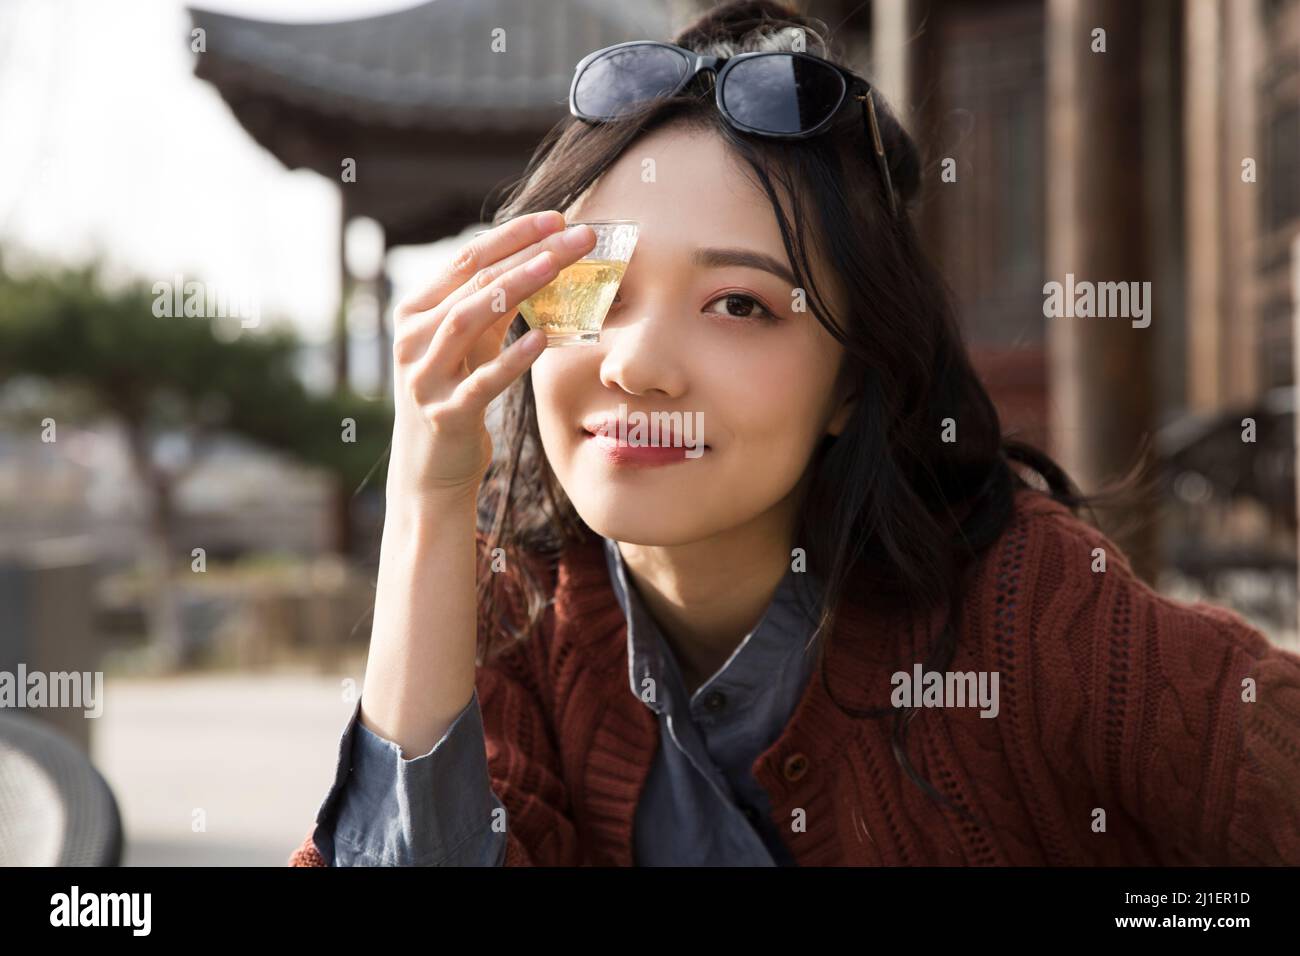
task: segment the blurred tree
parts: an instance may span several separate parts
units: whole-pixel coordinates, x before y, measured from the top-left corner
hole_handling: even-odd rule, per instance
[[[317,396],[305,389],[293,370],[300,343],[294,333],[282,326],[249,332],[239,329],[239,318],[158,317],[152,285],[141,280],[109,288],[101,279],[98,264],[13,275],[0,264],[0,385],[17,376],[33,376],[60,389],[60,408],[113,416],[125,432],[134,469],[147,490],[150,503],[150,543],[145,562],[152,580],[151,633],[165,664],[176,664],[181,646],[178,612],[168,573],[177,552],[173,539],[174,493],[178,482],[202,459],[207,438],[222,430],[236,433],[328,470],[348,490],[368,481],[383,487],[383,461],[392,425],[392,406],[345,393]],[[346,554],[352,542],[347,514],[335,516],[335,548]]]

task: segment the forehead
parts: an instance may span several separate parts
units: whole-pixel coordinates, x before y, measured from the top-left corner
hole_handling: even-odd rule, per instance
[[[640,221],[642,238],[661,237],[683,252],[702,246],[741,247],[765,253],[795,269],[787,254],[777,219],[768,197],[745,160],[733,152],[715,131],[676,124],[656,129],[633,142],[565,213],[568,219],[626,218]],[[842,298],[815,250],[819,244],[818,237],[809,234],[811,267],[823,297],[838,305]],[[788,225],[795,229],[790,203],[774,181]]]
[[[742,236],[770,253],[784,255],[779,228],[767,197],[746,174],[747,168],[715,132],[676,125],[657,129],[632,143],[571,208],[567,214],[584,218],[635,218],[650,226],[672,221],[684,238],[717,235]]]

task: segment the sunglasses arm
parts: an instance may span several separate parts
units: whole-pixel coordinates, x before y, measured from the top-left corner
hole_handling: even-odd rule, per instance
[[[869,88],[865,92],[857,94],[855,98],[861,102],[865,134],[871,143],[881,175],[884,188],[888,198],[891,215],[898,217],[897,203],[879,130],[872,92]]]

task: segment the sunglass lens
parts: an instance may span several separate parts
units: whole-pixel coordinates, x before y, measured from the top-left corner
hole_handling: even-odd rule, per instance
[[[582,114],[598,119],[611,119],[633,110],[645,101],[669,94],[682,80],[688,68],[686,59],[668,48],[655,46],[632,46],[619,49],[600,57],[588,65],[579,78],[574,93],[574,102]]]
[[[778,54],[755,57],[735,63],[726,78],[723,91],[723,103],[730,114],[741,123],[762,131],[781,134],[790,134],[809,130],[824,121],[837,107],[845,90],[844,82],[839,73],[828,65],[804,58]]]

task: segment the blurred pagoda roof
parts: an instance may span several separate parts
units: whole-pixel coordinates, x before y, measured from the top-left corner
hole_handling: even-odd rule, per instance
[[[434,241],[478,220],[484,197],[520,174],[542,135],[567,113],[567,95],[575,62],[595,48],[630,39],[667,37],[672,32],[667,0],[435,0],[405,9],[362,19],[306,23],[270,22],[189,7],[192,25],[205,31],[205,51],[196,55],[195,75],[213,84],[249,134],[289,168],[308,168],[339,182],[344,158],[356,159],[357,178],[342,190],[347,216],[368,215],[383,224],[389,245]],[[493,52],[494,29],[504,29],[505,51]]]

